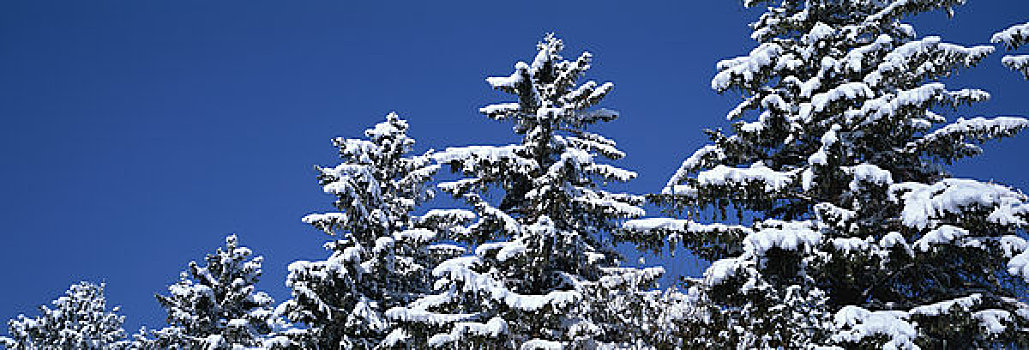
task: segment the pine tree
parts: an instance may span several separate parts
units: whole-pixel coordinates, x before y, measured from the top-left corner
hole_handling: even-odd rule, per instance
[[[108,312],[103,292],[105,285],[86,282],[80,282],[71,286],[64,295],[53,301],[54,308],[40,306],[41,316],[30,318],[20,314],[17,319],[8,321],[10,338],[0,337],[0,344],[10,349],[128,349],[130,344],[122,327],[124,317],[117,314],[119,308],[115,307]]]
[[[280,307],[290,321],[307,325],[300,337],[301,347],[313,349],[364,349],[402,345],[410,336],[404,330],[395,328],[390,320],[383,316],[384,311],[396,306],[404,305],[426,293],[430,287],[429,271],[438,261],[464,252],[458,247],[433,244],[438,240],[435,226],[448,218],[434,211],[418,219],[411,215],[415,207],[434,195],[426,184],[439,168],[427,154],[410,156],[415,141],[407,135],[408,123],[391,112],[385,121],[364,132],[368,140],[336,138],[334,142],[343,161],[340,165],[330,168],[318,167],[320,183],[325,192],[336,196],[335,207],[338,211],[308,215],[302,220],[330,235],[339,235],[341,239],[325,244],[331,255],[327,260],[314,262],[298,261],[291,264],[287,285],[292,288],[293,298]]]
[[[226,246],[205,257],[205,265],[201,266],[195,262],[189,262],[189,271],[180,273],[180,281],[168,287],[169,295],[156,295],[157,300],[167,312],[169,326],[152,333],[152,338],[137,339],[137,346],[143,348],[166,349],[232,349],[260,347],[271,340],[270,335],[278,324],[274,314],[273,300],[265,292],[257,291],[255,286],[261,275],[262,256],[253,257],[250,249],[238,245],[238,239],[234,234],[226,238]]]
[[[493,88],[516,96],[517,102],[493,104],[479,110],[491,119],[514,122],[514,131],[523,138],[519,144],[450,148],[433,156],[436,160],[467,177],[438,185],[442,190],[472,206],[478,220],[456,231],[455,240],[474,249],[474,255],[453,258],[435,268],[437,293],[388,312],[388,316],[428,334],[427,345],[466,348],[574,348],[631,342],[640,333],[637,301],[645,296],[638,291],[648,288],[664,270],[618,268],[619,255],[604,236],[617,226],[616,219],[639,217],[644,211],[636,206],[642,198],[601,190],[601,183],[628,181],[637,174],[595,161],[599,158],[618,159],[624,156],[612,140],[586,130],[589,125],[614,120],[619,114],[605,109],[590,109],[604,98],[613,87],[613,83],[577,82],[590,67],[592,56],[587,51],[572,62],[561,57],[562,41],[549,34],[539,45],[532,63],[518,62],[511,76],[487,78]],[[500,198],[494,203],[488,199],[494,195]]]
[[[1023,24],[1015,25],[1004,30],[996,33],[991,37],[991,42],[1004,44],[1008,50],[1013,50],[1017,49],[1023,45],[1029,43],[1029,22]],[[1002,58],[1002,64],[1013,70],[1022,73],[1025,78],[1029,80],[1029,55],[1007,55]]]
[[[707,130],[711,143],[692,154],[654,200],[685,219],[648,219],[626,223],[624,236],[650,248],[681,244],[714,263],[693,285],[711,301],[711,344],[738,344],[739,348],[802,347],[825,344],[854,348],[985,348],[1014,344],[1027,347],[1028,306],[1019,300],[1029,272],[1025,238],[1029,208],[1024,194],[997,183],[955,178],[946,172],[943,165],[981,153],[982,142],[1014,135],[1029,124],[1025,119],[1008,117],[947,120],[945,110],[989,99],[989,93],[975,89],[950,90],[940,81],[959,69],[973,66],[994,50],[988,46],[966,47],[941,41],[937,36],[918,37],[913,27],[902,22],[906,16],[963,4],[963,0],[797,0],[749,1],[746,6],[768,5],[767,9],[751,27],[758,45],[749,55],[719,62],[711,85],[716,92],[739,91],[744,97],[727,119],[754,118],[733,123],[731,132]],[[694,221],[705,212],[725,220],[733,213],[740,225],[706,225]]]

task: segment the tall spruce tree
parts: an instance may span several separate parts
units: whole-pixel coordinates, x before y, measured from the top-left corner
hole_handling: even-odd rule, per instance
[[[0,345],[12,350],[59,349],[85,349],[89,350],[128,349],[131,344],[126,338],[126,333],[122,327],[124,317],[117,314],[119,307],[107,309],[104,294],[104,284],[95,284],[87,282],[80,282],[71,286],[64,295],[53,301],[54,308],[40,306],[40,316],[30,318],[20,314],[17,319],[8,321],[10,337],[0,337]]]
[[[744,6],[768,6],[751,28],[758,45],[749,55],[719,62],[711,87],[718,92],[739,91],[744,99],[727,116],[733,122],[731,133],[707,130],[711,143],[692,154],[655,199],[686,219],[647,219],[626,223],[625,237],[652,248],[671,243],[684,245],[714,263],[694,285],[709,302],[709,344],[737,344],[739,348],[835,345],[850,348],[989,348],[1007,344],[1027,345],[1029,307],[1018,299],[1029,271],[1025,235],[1029,210],[1024,194],[1000,184],[952,177],[942,166],[981,153],[982,142],[1013,135],[1029,124],[1025,119],[1011,117],[948,119],[945,110],[989,99],[989,93],[975,89],[949,89],[940,81],[959,69],[973,66],[994,50],[987,46],[967,47],[940,41],[936,36],[919,37],[904,17],[963,4],[963,0],[793,0],[747,1]],[[708,212],[737,215],[739,226],[699,224],[695,217]]]
[[[319,181],[325,192],[336,196],[335,211],[308,215],[302,220],[327,233],[341,238],[325,245],[332,255],[325,261],[298,261],[290,264],[287,284],[292,290],[293,298],[279,307],[290,321],[306,325],[299,335],[299,346],[308,349],[368,349],[378,347],[401,346],[411,336],[402,329],[397,329],[382,313],[390,308],[403,305],[427,293],[430,288],[429,272],[438,261],[464,253],[462,248],[450,245],[434,244],[440,239],[435,228],[454,217],[444,212],[433,211],[420,218],[413,217],[412,212],[418,204],[434,196],[427,183],[440,166],[433,164],[428,154],[410,156],[414,140],[407,136],[408,123],[391,112],[385,121],[364,132],[368,140],[337,138],[333,141],[344,163],[332,168],[317,167]]]
[[[261,275],[262,256],[253,257],[250,249],[238,245],[237,235],[230,235],[225,239],[226,246],[206,256],[204,266],[190,261],[188,271],[180,273],[180,281],[168,287],[168,295],[156,295],[157,300],[167,312],[169,326],[152,333],[152,337],[137,339],[137,347],[151,349],[227,349],[256,348],[274,343],[271,333],[279,326],[274,314],[273,300],[265,292],[257,291],[255,286]]]
[[[637,174],[598,162],[598,158],[619,159],[625,155],[615,147],[615,141],[585,130],[593,124],[614,120],[619,114],[605,109],[591,109],[611,91],[613,83],[578,82],[589,68],[592,57],[588,52],[571,61],[561,58],[562,41],[549,34],[537,45],[537,54],[531,63],[518,62],[511,76],[487,78],[487,82],[496,89],[514,95],[518,102],[492,104],[479,110],[491,119],[514,122],[514,131],[522,137],[520,144],[450,148],[433,156],[436,160],[467,177],[438,185],[442,190],[470,204],[478,220],[454,233],[455,240],[474,249],[475,254],[448,260],[435,269],[437,293],[389,311],[387,315],[431,337],[419,341],[433,347],[550,349],[557,348],[586,348],[606,344],[628,344],[639,337],[639,310],[635,302],[643,298],[642,293],[664,270],[619,268],[619,255],[604,236],[617,226],[615,220],[643,215],[637,196],[606,192],[599,185],[633,179]]]

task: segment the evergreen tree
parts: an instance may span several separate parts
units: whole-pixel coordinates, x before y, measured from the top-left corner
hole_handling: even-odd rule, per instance
[[[332,255],[325,261],[298,261],[290,264],[287,285],[292,288],[293,298],[280,307],[290,321],[306,324],[299,337],[302,347],[312,349],[364,349],[402,345],[410,336],[403,330],[394,328],[391,321],[383,316],[384,310],[409,303],[429,290],[429,272],[436,262],[464,252],[460,247],[433,244],[437,241],[435,227],[449,218],[444,212],[433,212],[416,219],[411,213],[417,205],[431,198],[433,193],[426,185],[438,168],[428,155],[409,156],[415,141],[407,136],[408,123],[391,112],[385,121],[364,132],[368,140],[336,138],[334,142],[343,161],[340,165],[330,168],[317,167],[319,181],[325,192],[336,196],[335,207],[338,211],[308,215],[302,220],[330,235],[340,235],[341,239],[325,244]]]
[[[126,333],[122,327],[124,317],[117,314],[119,308],[115,307],[108,312],[103,292],[104,284],[99,285],[87,282],[80,282],[71,286],[64,295],[53,301],[54,308],[40,306],[41,316],[30,318],[20,314],[17,319],[8,321],[10,337],[0,337],[0,344],[11,350],[20,349],[127,349],[131,343],[126,339]]]
[[[430,336],[427,345],[467,348],[575,348],[632,342],[641,333],[638,302],[647,295],[638,291],[649,287],[664,270],[619,268],[618,255],[604,236],[616,227],[615,219],[639,217],[644,211],[636,206],[642,198],[604,191],[599,185],[612,181],[628,181],[637,174],[598,162],[598,158],[618,159],[624,156],[612,140],[586,130],[589,125],[614,120],[619,114],[605,109],[590,109],[604,98],[613,87],[612,83],[578,82],[590,66],[592,55],[586,52],[571,62],[560,57],[563,42],[550,34],[539,45],[532,63],[518,62],[511,76],[487,78],[493,88],[516,96],[517,102],[488,105],[479,110],[491,119],[514,122],[514,131],[522,137],[520,144],[450,148],[433,156],[436,160],[467,177],[438,185],[442,190],[472,206],[478,221],[454,231],[455,240],[474,249],[475,254],[451,259],[434,268],[436,293],[388,312],[390,317]],[[494,195],[500,198],[494,203],[488,199]]]
[[[252,250],[238,245],[236,235],[226,237],[226,246],[205,257],[205,265],[201,266],[194,262],[189,262],[189,270],[180,274],[180,281],[168,287],[169,295],[156,295],[157,299],[168,314],[167,320],[170,326],[152,333],[152,338],[137,337],[137,347],[160,349],[224,349],[257,348],[270,341],[270,335],[277,325],[273,310],[273,300],[264,292],[256,291],[255,285],[261,276],[262,257],[252,257]]]
[[[1025,24],[1015,25],[1004,30],[994,34],[991,40],[994,43],[1003,43],[1008,50],[1013,50],[1017,49],[1023,45],[1029,43],[1029,23],[1023,23]],[[1029,55],[1007,55],[1002,58],[1002,64],[1013,70],[1022,73],[1025,78],[1029,80]]]
[[[1019,300],[1029,271],[1025,238],[1029,208],[1024,194],[999,184],[951,177],[942,166],[979,153],[982,142],[1013,135],[1029,124],[1025,119],[1008,117],[947,120],[942,111],[989,99],[989,93],[975,89],[949,90],[941,81],[958,69],[973,66],[994,50],[987,46],[966,47],[941,41],[939,37],[918,37],[913,27],[901,21],[913,14],[960,5],[964,0],[774,0],[747,0],[745,6],[769,6],[751,28],[758,45],[749,55],[720,62],[711,85],[716,92],[739,91],[744,98],[727,119],[753,118],[733,123],[731,133],[707,130],[711,143],[692,154],[654,200],[687,217],[683,219],[648,219],[626,223],[624,236],[650,248],[680,243],[714,264],[693,284],[712,303],[708,312],[711,344],[738,344],[739,348],[775,347],[796,348],[825,344],[854,348],[988,348],[1008,344],[1027,346],[1029,307]],[[736,215],[740,225],[704,225],[693,220],[703,212]]]

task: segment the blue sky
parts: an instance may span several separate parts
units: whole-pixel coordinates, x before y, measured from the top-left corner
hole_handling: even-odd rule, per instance
[[[332,198],[318,188],[311,166],[336,164],[332,136],[355,137],[393,110],[409,120],[420,150],[470,144],[500,144],[515,140],[509,126],[479,117],[477,107],[508,98],[487,88],[484,76],[509,74],[515,61],[532,59],[535,42],[551,30],[567,41],[567,57],[589,49],[596,57],[590,78],[615,82],[616,88],[604,105],[622,112],[623,118],[599,130],[616,139],[629,156],[617,164],[639,172],[641,177],[624,188],[637,193],[657,192],[685,156],[703,144],[701,128],[725,126],[724,115],[734,105],[735,95],[719,96],[708,88],[716,60],[747,53],[753,46],[746,25],[757,13],[740,9],[737,1],[544,1],[366,2],[344,1],[45,1],[15,0],[0,2],[0,200],[0,319],[8,319],[50,300],[78,280],[107,281],[109,303],[122,306],[130,332],[142,324],[160,328],[165,316],[153,296],[175,280],[187,263],[220,246],[230,232],[266,259],[262,287],[280,301],[289,297],[283,283],[289,261],[325,257],[321,245],[328,238],[298,220],[307,213],[329,209]],[[944,40],[966,44],[987,42],[992,31],[1029,20],[1029,1],[973,1],[950,20],[941,12],[915,18],[918,33],[943,35]],[[992,101],[949,116],[1029,115],[1029,83],[999,66],[999,53],[975,70],[960,73],[949,85],[986,88],[995,95]],[[955,165],[956,174],[1029,188],[1025,154],[1029,149],[1029,137],[1022,136],[989,146],[984,156]],[[702,264],[683,255],[662,259],[673,273],[696,274]]]

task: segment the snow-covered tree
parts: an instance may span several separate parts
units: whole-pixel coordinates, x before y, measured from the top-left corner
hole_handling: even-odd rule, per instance
[[[253,257],[250,249],[238,245],[237,236],[231,235],[226,238],[226,246],[205,257],[205,263],[202,267],[194,261],[189,263],[189,270],[181,273],[180,281],[168,287],[168,295],[156,295],[157,300],[167,312],[168,327],[155,331],[150,338],[137,337],[137,346],[143,348],[166,349],[228,349],[257,348],[272,340],[271,334],[278,324],[274,314],[273,300],[264,292],[256,290],[255,286],[261,275],[262,256]]]
[[[433,347],[546,349],[628,343],[640,335],[638,301],[646,295],[638,292],[649,287],[663,269],[637,269],[618,267],[619,256],[605,236],[617,226],[616,220],[641,216],[640,197],[604,191],[599,185],[633,179],[637,174],[598,162],[598,158],[618,159],[624,156],[612,140],[586,130],[589,125],[613,120],[619,115],[607,109],[591,109],[611,91],[613,83],[579,82],[590,66],[592,56],[588,52],[571,61],[561,58],[562,41],[549,34],[539,45],[532,63],[518,62],[512,75],[486,79],[493,88],[513,95],[518,101],[489,105],[479,110],[489,118],[514,122],[514,131],[522,137],[521,143],[499,146],[474,146],[451,148],[434,155],[434,159],[467,177],[438,185],[442,190],[470,204],[478,220],[454,231],[456,241],[474,248],[474,255],[462,256],[444,262],[434,269],[436,293],[387,312],[388,316],[430,337],[412,340]]]
[[[758,45],[748,55],[719,62],[711,86],[718,92],[739,91],[743,100],[727,116],[734,121],[731,132],[707,130],[711,143],[689,156],[661,194],[651,197],[685,219],[641,219],[625,224],[625,237],[650,248],[679,243],[713,263],[694,285],[712,303],[707,326],[713,328],[711,343],[736,344],[742,348],[769,347],[797,348],[819,344],[856,348],[988,348],[1004,344],[1028,345],[1029,307],[1018,299],[1029,272],[1029,255],[1025,235],[1029,210],[1025,194],[1000,184],[952,177],[943,166],[981,153],[980,143],[1014,135],[1029,124],[1024,118],[947,118],[960,106],[988,100],[989,93],[975,89],[950,89],[941,81],[959,69],[975,65],[994,50],[988,46],[967,47],[942,41],[936,36],[919,37],[912,26],[901,22],[909,15],[963,4],[964,0],[788,0],[744,1],[745,6],[768,6],[751,28]],[[739,225],[697,223],[698,216],[707,213],[726,221],[732,213]]]
[[[994,34],[991,40],[994,43],[1003,43],[1008,51],[1017,49],[1023,45],[1029,43],[1029,22],[1023,24],[1015,25],[1004,30]],[[1002,59],[1002,64],[1013,70],[1022,73],[1025,78],[1029,80],[1029,55],[1005,55]]]
[[[325,245],[332,255],[325,261],[298,261],[290,264],[287,285],[292,288],[293,298],[279,307],[290,321],[306,325],[299,336],[302,347],[313,349],[365,349],[403,344],[409,336],[404,330],[396,329],[382,313],[390,308],[405,305],[430,290],[429,272],[438,261],[463,253],[463,249],[455,246],[434,244],[438,240],[435,228],[449,219],[434,212],[417,219],[411,214],[417,205],[431,198],[433,194],[427,183],[438,169],[428,154],[410,156],[414,142],[407,134],[408,123],[391,112],[385,121],[364,132],[368,140],[337,138],[333,141],[343,161],[339,166],[328,168],[318,167],[320,184],[325,192],[336,196],[335,211],[308,215],[302,220],[327,233],[341,238]]]
[[[126,338],[126,333],[122,327],[124,316],[117,315],[118,307],[107,310],[106,302],[103,292],[105,284],[95,284],[87,282],[80,282],[71,286],[62,297],[52,301],[54,308],[40,306],[40,316],[30,318],[20,314],[17,319],[8,321],[10,337],[0,337],[0,344],[9,349],[24,349],[28,350],[43,349],[127,349],[131,343]]]

